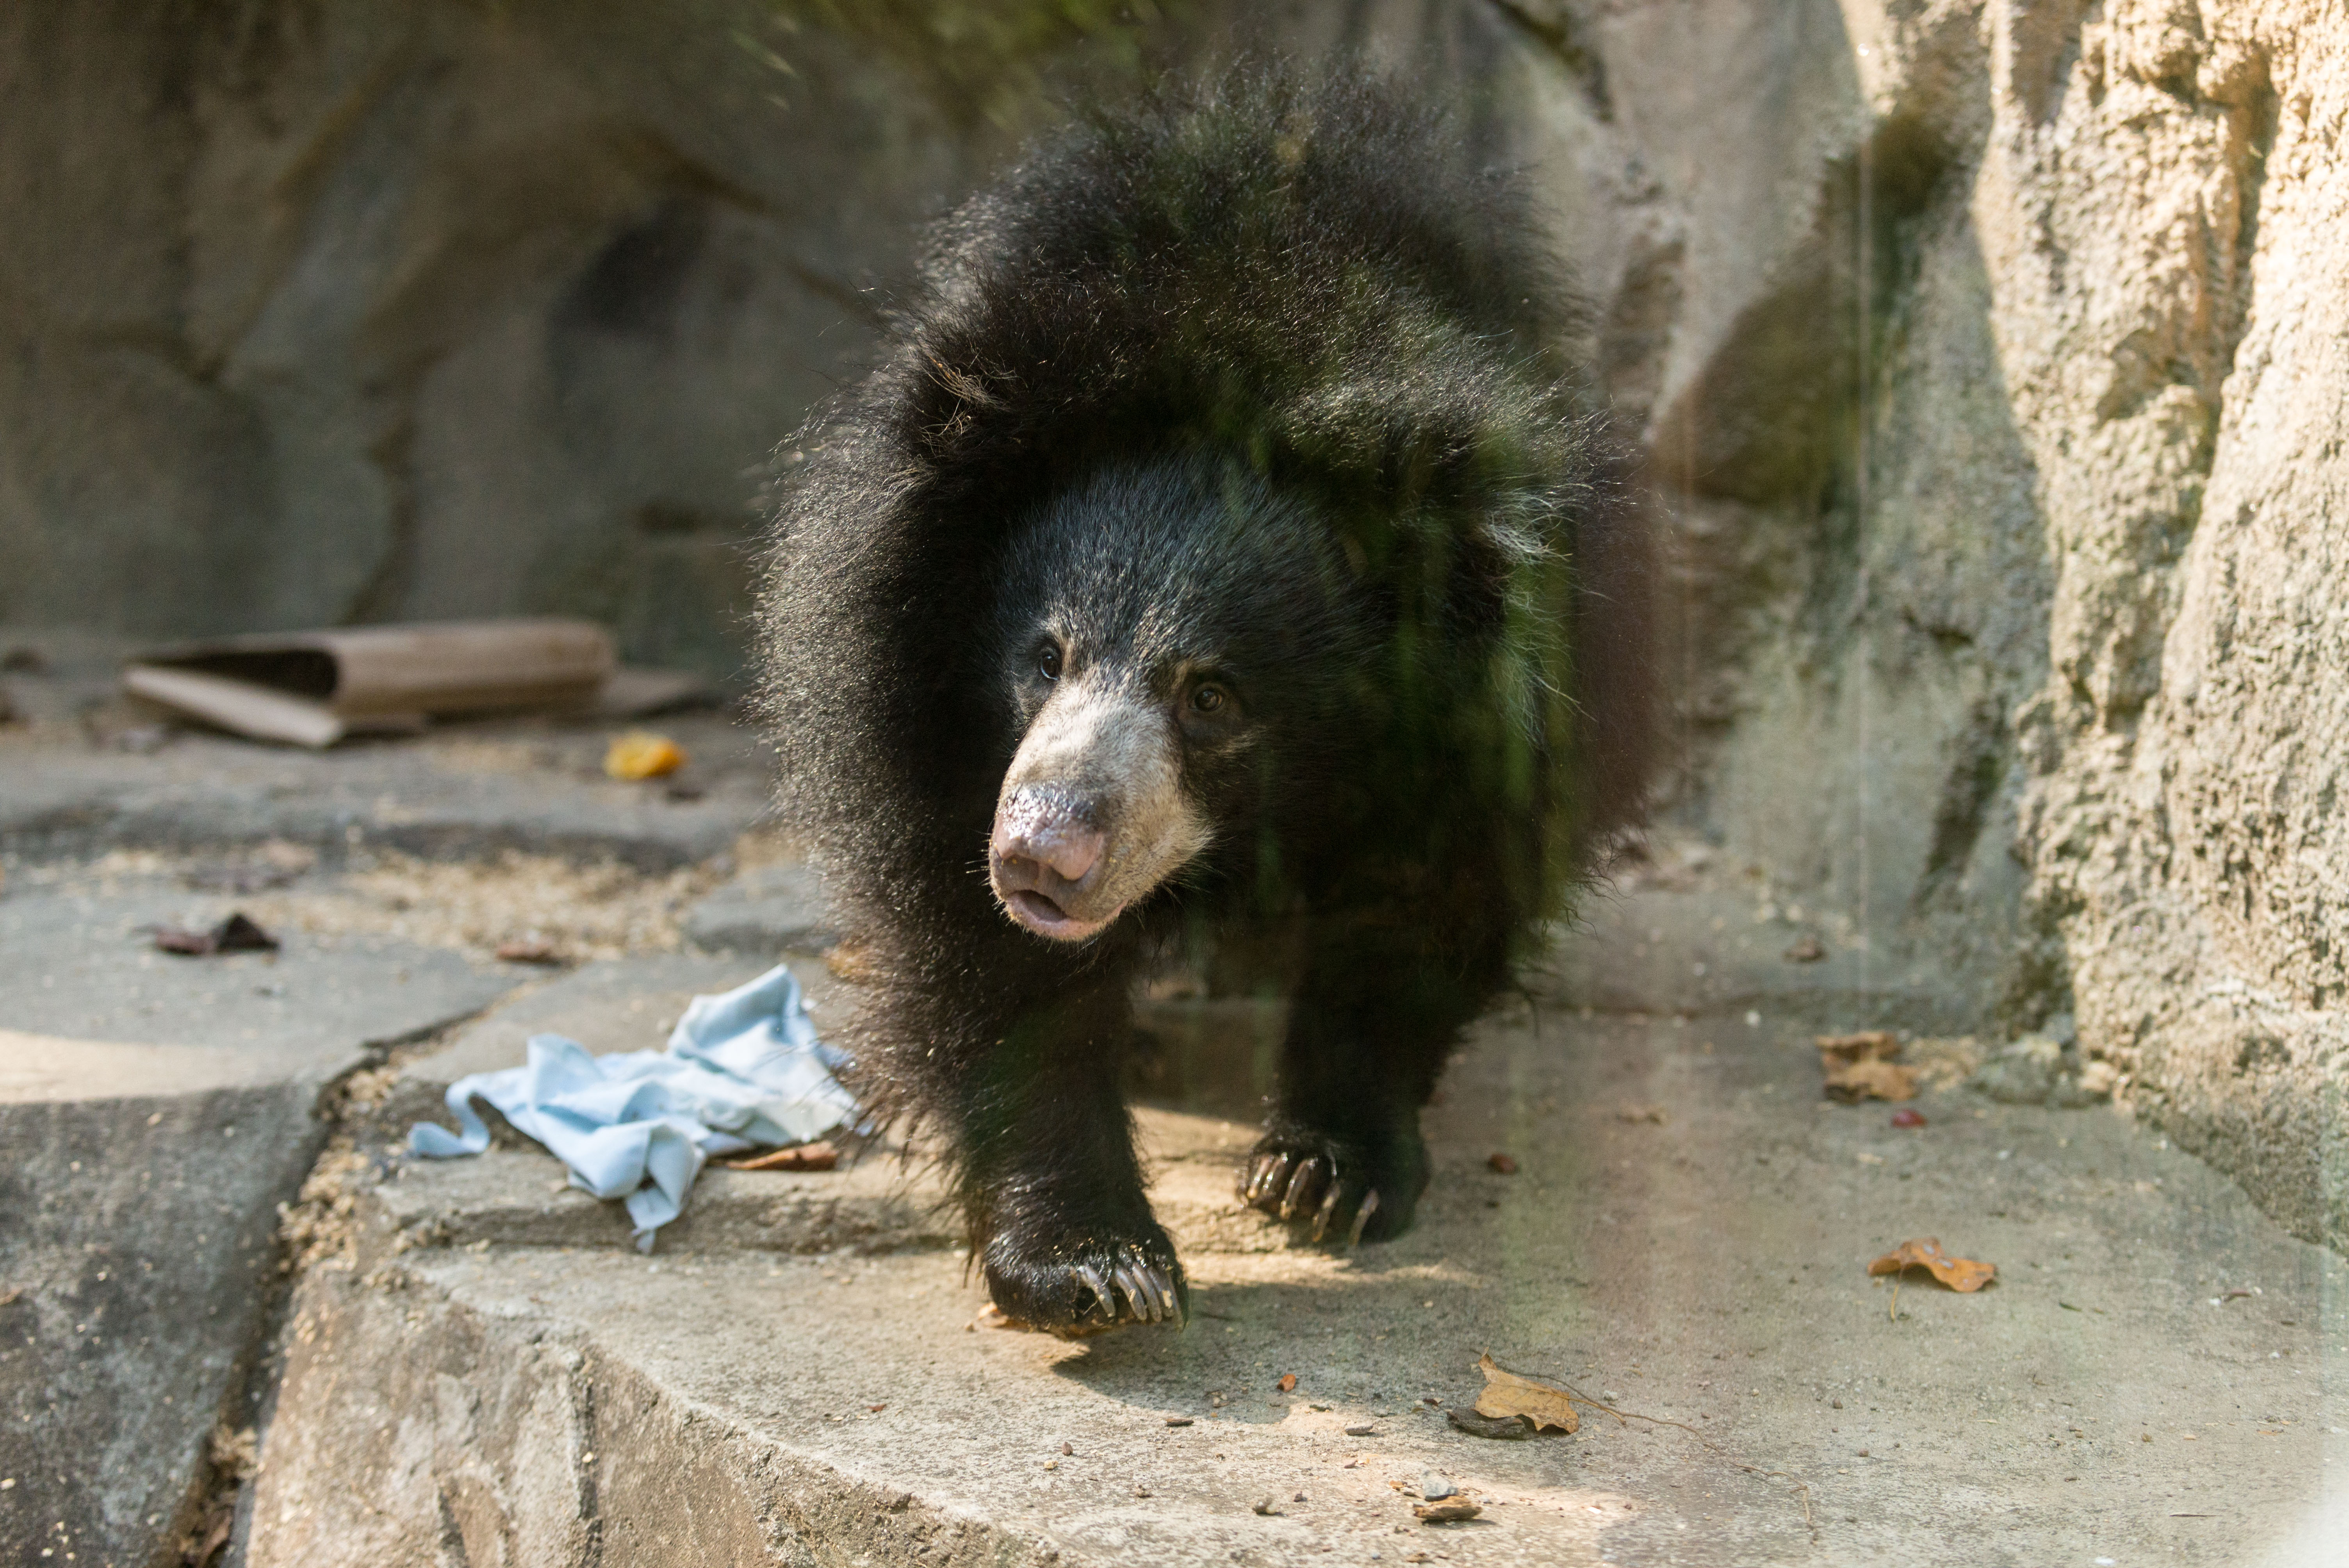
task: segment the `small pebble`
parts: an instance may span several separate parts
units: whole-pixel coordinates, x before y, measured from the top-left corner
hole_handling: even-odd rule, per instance
[[[1194,1425],[1194,1418],[1185,1417],[1170,1417],[1165,1418],[1165,1425],[1170,1428],[1180,1428]]]
[[[1268,1496],[1258,1501],[1252,1505],[1254,1513],[1268,1516],[1280,1516],[1283,1511],[1278,1508],[1274,1499]]]
[[[1928,1125],[1928,1119],[1919,1110],[1909,1108],[1904,1108],[1894,1112],[1889,1120],[1894,1127],[1908,1129],[1920,1128]]]
[[[1345,1428],[1346,1435],[1359,1437],[1376,1435],[1376,1429],[1371,1425],[1357,1425]]]
[[[1422,1496],[1425,1501],[1434,1501],[1457,1495],[1458,1488],[1446,1479],[1433,1472],[1423,1474],[1419,1484]]]
[[[1506,1175],[1517,1173],[1518,1164],[1514,1157],[1505,1152],[1495,1152],[1488,1159],[1488,1164],[1495,1172]]]

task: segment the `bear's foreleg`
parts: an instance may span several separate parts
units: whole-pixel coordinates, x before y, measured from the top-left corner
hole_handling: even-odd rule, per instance
[[[1310,1240],[1379,1241],[1407,1230],[1429,1180],[1429,1163],[1418,1120],[1462,1027],[1478,1015],[1506,980],[1506,964],[1499,940],[1468,955],[1426,952],[1398,934],[1380,933],[1319,945],[1292,1000],[1274,1113],[1239,1174],[1241,1200],[1284,1220],[1309,1225]]]
[[[1081,1333],[1134,1322],[1181,1322],[1187,1314],[1187,1284],[1171,1240],[1151,1212],[1119,1080],[1132,1026],[1123,985],[1101,984],[1019,1013],[996,1039],[964,1057],[943,1095],[953,1123],[964,1197],[991,1298],[1007,1315],[1057,1333]]]

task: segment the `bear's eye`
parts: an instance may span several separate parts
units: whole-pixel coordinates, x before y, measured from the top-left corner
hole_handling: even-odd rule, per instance
[[[1049,682],[1059,680],[1062,667],[1062,653],[1057,643],[1047,640],[1039,649],[1037,655],[1037,668],[1042,678]]]
[[[1203,715],[1217,714],[1225,709],[1229,702],[1228,694],[1223,686],[1212,682],[1201,683],[1194,689],[1190,700],[1193,710]]]

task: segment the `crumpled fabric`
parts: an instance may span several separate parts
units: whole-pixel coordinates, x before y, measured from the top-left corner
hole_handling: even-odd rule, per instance
[[[833,1075],[849,1057],[818,1039],[795,978],[781,965],[732,992],[695,997],[671,1033],[667,1049],[595,1055],[570,1038],[547,1033],[528,1039],[526,1066],[469,1076],[450,1086],[445,1100],[460,1125],[458,1134],[429,1122],[412,1127],[409,1145],[417,1155],[436,1159],[478,1154],[490,1147],[490,1130],[472,1101],[486,1100],[519,1130],[543,1144],[569,1169],[571,1184],[601,1198],[624,1200],[640,1252],[651,1252],[658,1228],[677,1218],[706,1158],[756,1147],[802,1143],[856,1121],[860,1107]]]

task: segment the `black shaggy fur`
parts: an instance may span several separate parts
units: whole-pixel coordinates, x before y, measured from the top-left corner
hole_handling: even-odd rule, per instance
[[[847,1038],[880,1110],[928,1117],[947,1136],[990,1290],[1007,1314],[1055,1328],[1154,1315],[1119,1276],[1182,1284],[1171,1244],[1147,1206],[1119,1087],[1135,973],[1154,948],[1205,934],[1276,956],[1294,995],[1278,1102],[1243,1190],[1264,1207],[1373,1238],[1402,1229],[1428,1178],[1416,1120],[1450,1047],[1579,883],[1595,837],[1631,818],[1641,786],[1645,701],[1643,536],[1572,367],[1557,356],[1575,318],[1511,179],[1475,175],[1439,119],[1389,87],[1258,72],[1085,122],[947,220],[887,360],[809,432],[779,519],[762,625],[787,816],[809,839],[873,982]],[[999,789],[1033,707],[1022,686],[1037,625],[1080,620],[1122,659],[1213,655],[1244,694],[1247,737],[1185,751],[1182,785],[1216,829],[1204,853],[1090,942],[1050,943],[1011,923],[990,894],[986,850]]]

